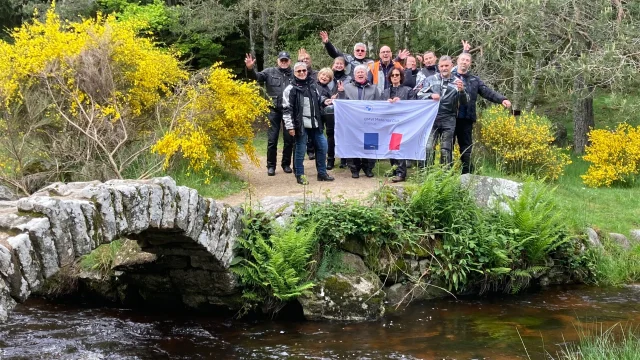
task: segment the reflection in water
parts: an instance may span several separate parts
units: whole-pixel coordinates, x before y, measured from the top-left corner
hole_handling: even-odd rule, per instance
[[[404,310],[389,314],[382,321],[365,323],[322,323],[298,321],[249,321],[190,314],[143,313],[139,310],[107,309],[88,309],[73,305],[50,304],[42,300],[30,300],[16,309],[7,324],[0,325],[0,359],[343,359],[526,359],[523,342],[532,359],[543,359],[545,350],[552,354],[560,350],[559,344],[577,339],[577,330],[598,321],[606,327],[619,322],[640,324],[640,287],[609,289],[574,287],[516,296],[504,296],[480,299],[444,300],[413,304]]]

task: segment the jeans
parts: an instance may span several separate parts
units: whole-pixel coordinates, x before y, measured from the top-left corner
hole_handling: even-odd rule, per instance
[[[326,114],[322,116],[324,124],[326,128],[327,144],[328,142],[327,156],[330,160],[335,158],[335,119],[334,114]]]
[[[455,129],[455,118],[436,119],[427,142],[427,158],[426,160],[428,165],[432,165],[434,162],[434,150],[437,142],[440,141],[441,156],[440,161],[441,165],[451,166],[452,162],[452,157],[453,141]]]
[[[456,123],[455,132],[455,137],[461,154],[462,170],[463,174],[469,173],[473,171],[473,166],[471,163],[471,157],[473,140],[472,138],[473,126],[473,122],[468,119],[457,119]]]
[[[282,123],[283,121],[283,116],[282,111],[273,107],[267,117],[268,117],[270,124],[268,131],[267,160],[267,168],[276,167],[277,159],[277,149],[279,133],[282,127],[284,146],[282,154],[281,166],[290,166],[293,149],[294,139],[287,131]]]
[[[315,161],[318,175],[323,175],[327,174],[326,165],[327,142],[322,130],[317,128],[313,129],[309,128],[305,128],[300,134],[300,129],[296,129],[295,142],[295,148],[294,171],[296,176],[304,175],[304,160],[306,152],[307,139],[312,138],[316,145],[316,156]]]

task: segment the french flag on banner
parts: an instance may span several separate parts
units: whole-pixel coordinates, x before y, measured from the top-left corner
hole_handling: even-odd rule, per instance
[[[393,151],[395,150],[399,152],[402,139],[402,134],[400,133],[392,133],[389,145],[389,150]]]
[[[439,102],[432,100],[398,101],[392,104],[387,101],[366,101],[334,99],[336,153],[340,158],[403,159],[423,160],[426,156],[426,143],[437,114]]]

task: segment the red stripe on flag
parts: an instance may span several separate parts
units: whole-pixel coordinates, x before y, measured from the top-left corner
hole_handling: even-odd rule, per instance
[[[402,138],[402,134],[400,133],[392,133],[391,136],[391,138],[389,146],[389,150],[400,150],[400,146]]]

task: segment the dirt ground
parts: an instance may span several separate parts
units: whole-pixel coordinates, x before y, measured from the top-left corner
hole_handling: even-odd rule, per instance
[[[388,180],[381,173],[372,178],[367,178],[361,170],[359,179],[351,179],[351,172],[347,169],[341,169],[337,167],[327,172],[336,179],[330,182],[317,181],[316,176],[315,160],[309,160],[305,157],[304,166],[309,185],[305,186],[297,184],[295,176],[284,172],[280,166],[276,167],[276,176],[267,176],[266,161],[266,156],[260,156],[260,163],[258,167],[245,160],[243,164],[243,169],[237,174],[250,185],[243,191],[219,200],[232,205],[239,205],[250,200],[255,201],[267,196],[301,196],[305,195],[309,198],[314,199],[329,197],[334,198],[364,198],[372,191],[380,187],[381,183]],[[338,160],[335,165],[340,165]]]

